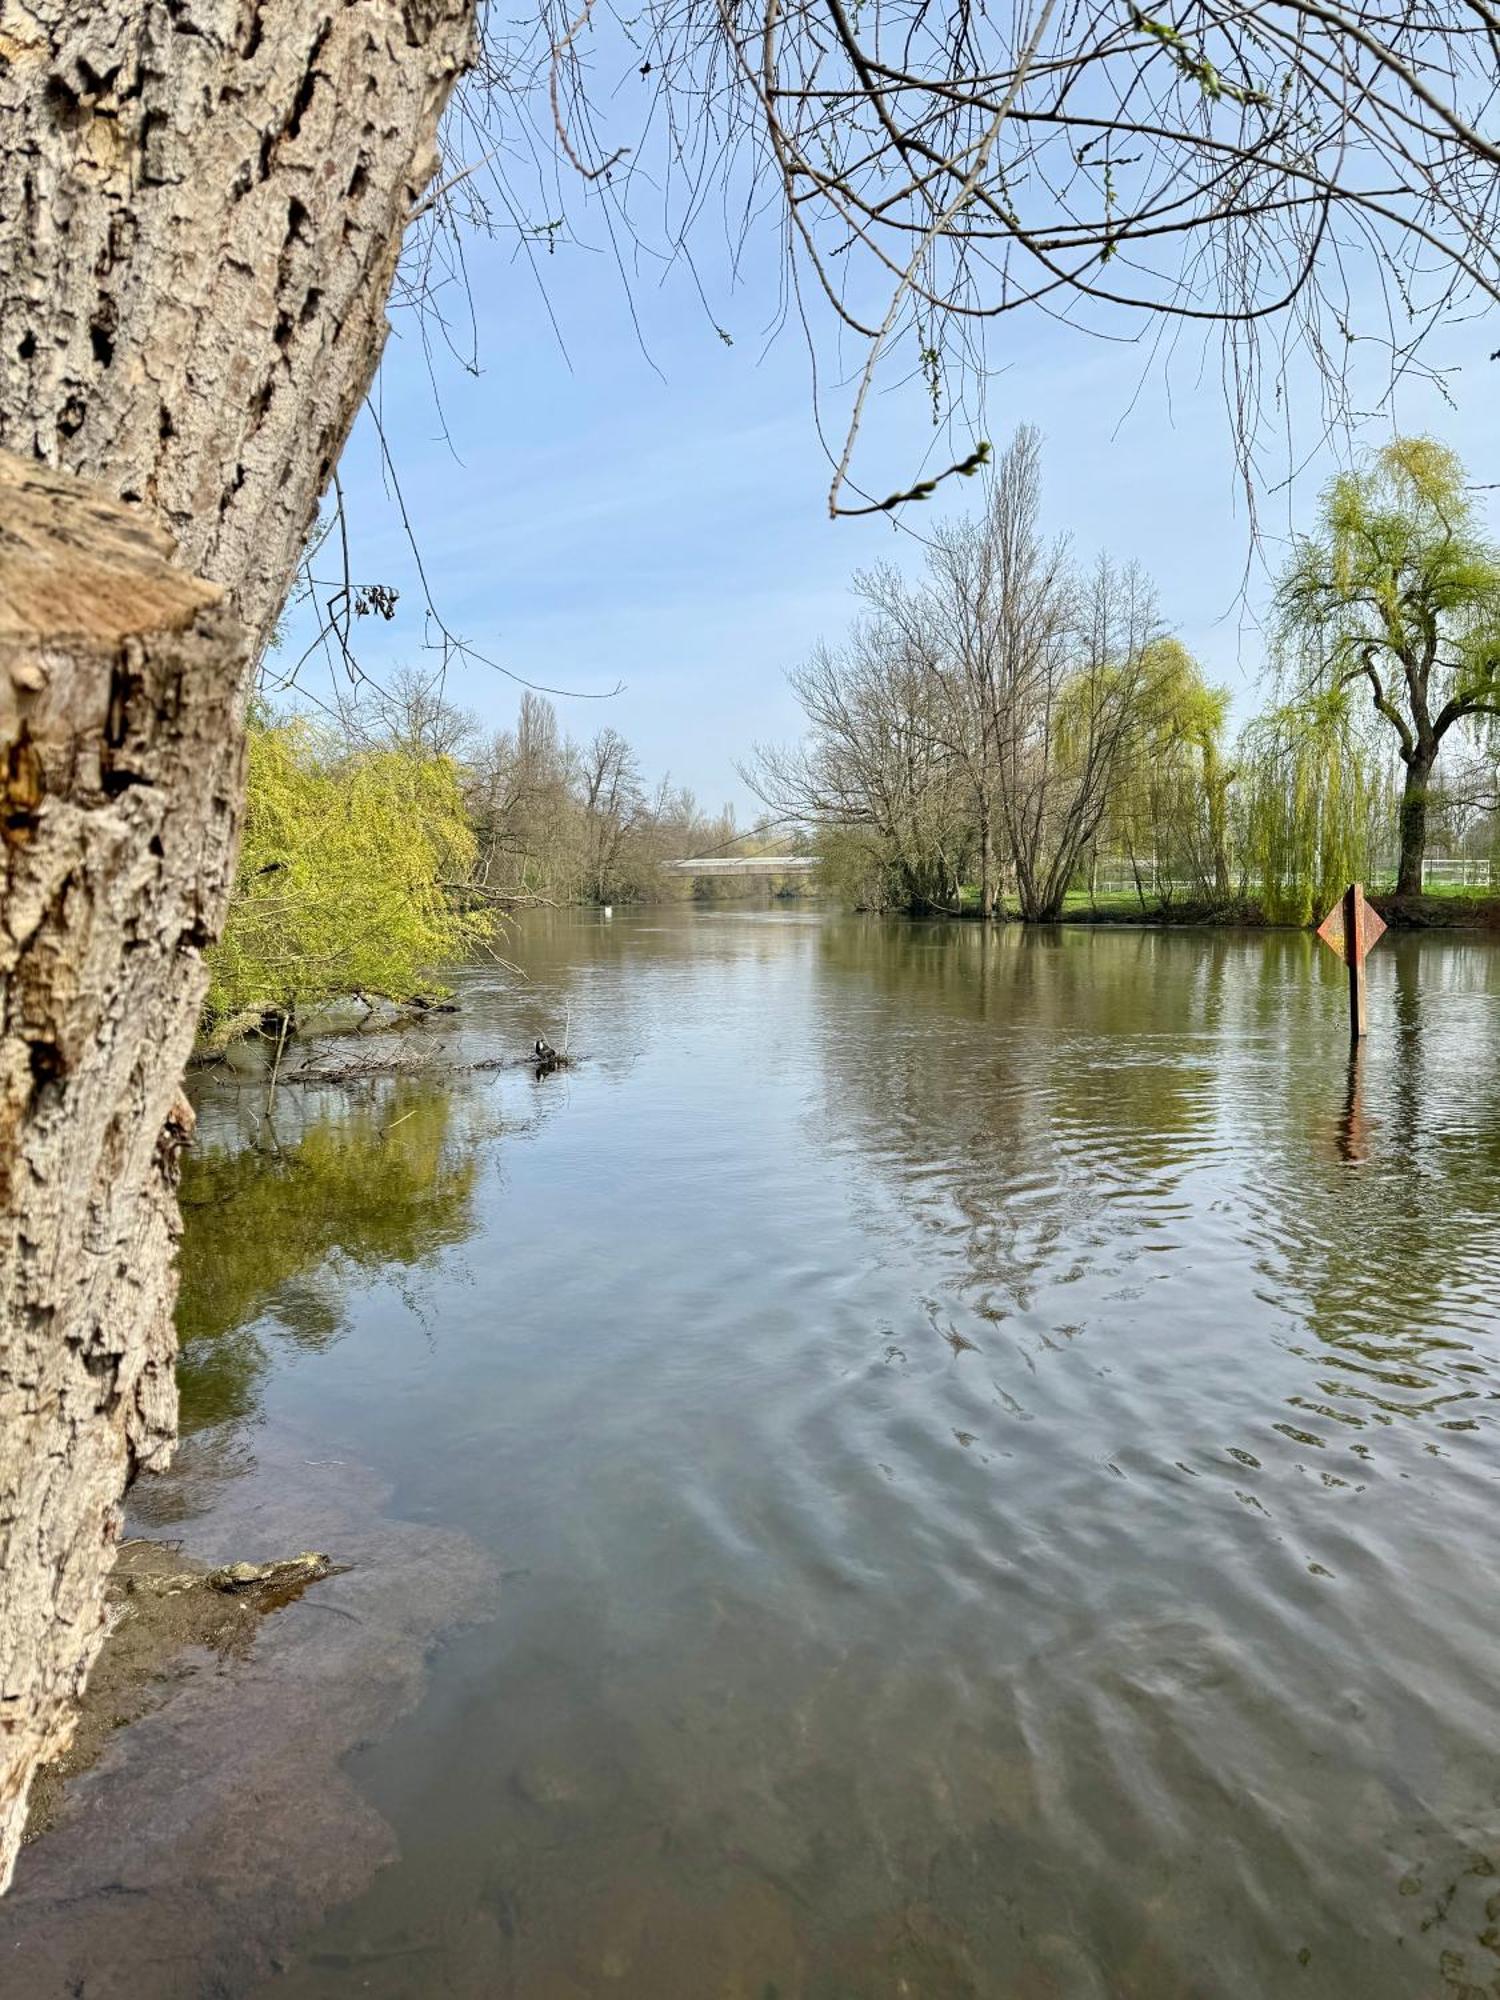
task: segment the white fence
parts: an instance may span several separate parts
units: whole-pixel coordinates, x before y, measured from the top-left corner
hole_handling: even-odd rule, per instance
[[[1100,856],[1096,865],[1092,885],[1096,896],[1135,895],[1139,888],[1149,900],[1175,894],[1190,895],[1197,892],[1198,885],[1159,873],[1155,857],[1140,857],[1133,868],[1128,858]],[[1485,889],[1494,886],[1492,862],[1487,858],[1431,856],[1423,863],[1423,888],[1455,887]],[[1390,887],[1397,880],[1395,857],[1371,872],[1370,887]],[[1086,867],[1078,879],[1077,886],[1086,890],[1090,885]]]
[[[1139,889],[1149,900],[1175,894],[1197,894],[1198,885],[1185,880],[1179,880],[1159,871],[1155,857],[1139,857],[1133,868],[1129,858],[1100,856],[1094,872],[1092,886],[1096,896],[1136,895]],[[1076,884],[1087,891],[1091,884],[1086,866]]]
[[[1492,884],[1492,869],[1490,860],[1464,857],[1432,857],[1423,862],[1423,886],[1453,886],[1487,888]]]

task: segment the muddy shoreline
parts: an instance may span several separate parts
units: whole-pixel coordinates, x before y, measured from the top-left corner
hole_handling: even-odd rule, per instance
[[[261,1617],[298,1597],[316,1576],[310,1567],[288,1596],[268,1589],[219,1587],[220,1570],[184,1555],[180,1542],[131,1537],[121,1544],[107,1590],[108,1633],[76,1711],[74,1732],[66,1752],[40,1770],[33,1785],[23,1846],[32,1844],[54,1829],[65,1813],[69,1784],[93,1767],[108,1746],[113,1732],[140,1720],[169,1700],[174,1681],[193,1671],[194,1655],[210,1655],[221,1665],[248,1657]]]
[[[137,1486],[111,1598],[119,1617],[92,1675],[72,1747],[39,1781],[15,1885],[0,1907],[0,1953],[8,1991],[32,1999],[201,2000],[202,1994],[243,1995],[293,1962],[295,1942],[397,1855],[394,1832],[345,1772],[350,1753],[390,1731],[422,1698],[430,1655],[444,1634],[495,1615],[499,1586],[494,1564],[466,1535],[390,1515],[388,1488],[364,1466],[327,1457],[315,1440],[285,1433],[254,1439],[254,1466],[228,1478],[212,1441],[189,1439],[170,1473]],[[333,1568],[282,1588],[214,1589],[207,1579],[225,1563],[314,1543],[333,1552]]]

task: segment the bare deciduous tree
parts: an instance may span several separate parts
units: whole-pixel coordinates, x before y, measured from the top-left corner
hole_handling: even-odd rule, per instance
[[[795,751],[760,745],[741,775],[774,814],[822,829],[863,828],[873,836],[881,878],[876,898],[917,908],[956,910],[971,837],[962,773],[944,740],[945,708],[928,653],[911,648],[904,633],[876,614],[860,621],[842,648],[820,647],[807,663],[787,676],[809,723],[807,740]]]
[[[1151,723],[1160,690],[1159,628],[1150,589],[1137,571],[1101,562],[1081,577],[1062,543],[1041,536],[1040,435],[1024,426],[989,476],[983,515],[938,529],[918,583],[885,568],[855,579],[869,612],[842,651],[823,650],[789,677],[809,723],[809,742],[797,753],[761,750],[747,777],[767,804],[816,825],[875,828],[912,888],[936,878],[943,892],[918,891],[921,901],[955,906],[962,865],[978,860],[982,914],[993,915],[998,883],[997,844],[1011,872],[1021,913],[1029,921],[1056,917],[1085,847],[1098,830],[1129,747]]]
[[[1074,581],[1070,600],[1041,642],[1023,648],[1009,706],[1010,726],[1003,749],[1002,798],[1022,917],[1044,922],[1058,916],[1085,849],[1094,840],[1132,741],[1152,727],[1158,698],[1154,643],[1161,633],[1153,592],[1135,567],[1119,568],[1102,556],[1088,575]]]

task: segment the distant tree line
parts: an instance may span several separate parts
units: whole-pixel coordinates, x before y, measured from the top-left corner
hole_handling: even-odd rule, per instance
[[[399,1001],[437,994],[436,970],[496,945],[506,911],[527,905],[711,899],[735,893],[736,884],[670,871],[666,862],[721,850],[749,855],[775,844],[762,834],[737,834],[732,811],[707,816],[687,791],[663,781],[648,789],[636,753],[617,729],[606,725],[584,744],[563,736],[553,705],[532,692],[523,695],[515,726],[486,735],[473,715],[449,700],[440,678],[404,667],[382,684],[367,682],[322,716],[251,712],[247,796],[240,863],[222,940],[214,949],[205,1024],[212,1041],[223,1043],[256,1025],[277,1033],[334,999],[353,994]]]
[[[796,748],[758,747],[742,775],[768,807],[815,836],[827,884],[860,907],[1056,919],[1071,896],[1098,895],[1101,864],[1146,907],[1176,901],[1303,922],[1353,877],[1393,874],[1398,895],[1418,894],[1429,844],[1500,851],[1500,552],[1483,534],[1457,457],[1429,439],[1398,439],[1328,487],[1315,533],[1295,541],[1277,591],[1266,706],[1231,740],[1229,699],[1166,628],[1148,578],[1105,557],[1081,562],[1066,539],[1041,534],[1041,438],[1024,426],[989,475],[982,514],[937,528],[915,581],[886,565],[855,576],[861,612],[842,644],[821,646],[789,676],[808,725]]]
[[[732,812],[705,813],[688,790],[663,779],[648,785],[635,750],[618,730],[606,724],[584,743],[563,735],[553,704],[531,692],[523,694],[514,727],[483,736],[472,723],[454,752],[461,769],[465,806],[479,848],[472,879],[476,890],[514,905],[530,902],[607,904],[682,899],[719,893],[715,886],[666,870],[665,863],[729,847],[737,833]],[[397,704],[410,692],[410,680],[396,685]],[[753,845],[735,844],[732,852],[753,852]]]
[[[987,476],[983,510],[936,528],[915,578],[885,564],[855,576],[860,613],[842,643],[819,646],[789,677],[808,724],[796,748],[758,748],[743,774],[782,830],[738,834],[731,811],[711,815],[666,779],[649,786],[631,744],[610,724],[583,742],[566,736],[549,701],[525,692],[513,727],[487,733],[435,675],[409,667],[357,687],[324,716],[252,714],[243,854],[206,1009],[211,1033],[223,1040],[251,1023],[292,1024],[337,994],[404,999],[432,991],[433,969],[493,946],[504,911],[532,904],[608,904],[732,895],[738,884],[683,875],[665,864],[694,854],[817,851],[824,888],[858,907],[1053,920],[1069,905],[1132,896],[1142,912],[1175,905],[1305,923],[1355,878],[1415,896],[1429,849],[1493,856],[1500,884],[1500,552],[1484,535],[1458,458],[1429,439],[1398,439],[1328,486],[1315,531],[1292,544],[1277,592],[1263,708],[1231,735],[1230,700],[1169,631],[1144,574],[1042,534],[1041,438],[1024,426]]]

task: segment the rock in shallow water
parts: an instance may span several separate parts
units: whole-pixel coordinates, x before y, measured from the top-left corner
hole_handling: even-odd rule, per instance
[[[368,1469],[320,1462],[324,1442],[281,1431],[274,1443],[258,1437],[253,1468],[226,1482],[200,1440],[189,1440],[166,1479],[137,1489],[135,1527],[151,1531],[158,1514],[186,1544],[172,1571],[185,1577],[195,1551],[296,1546],[310,1529],[350,1563],[304,1596],[311,1572],[292,1577],[293,1602],[272,1619],[258,1617],[274,1581],[174,1598],[178,1604],[201,1600],[250,1625],[248,1647],[208,1651],[201,1640],[171,1663],[157,1706],[127,1728],[113,1730],[98,1764],[68,1782],[51,1831],[24,1850],[14,1889],[0,1904],[0,1957],[4,1994],[56,2000],[85,1991],[91,2000],[188,2000],[253,1993],[288,1944],[361,1889],[396,1851],[392,1830],[344,1772],[348,1752],[390,1730],[422,1695],[427,1654],[443,1631],[492,1615],[498,1596],[494,1565],[465,1534],[382,1515],[387,1490]]]

